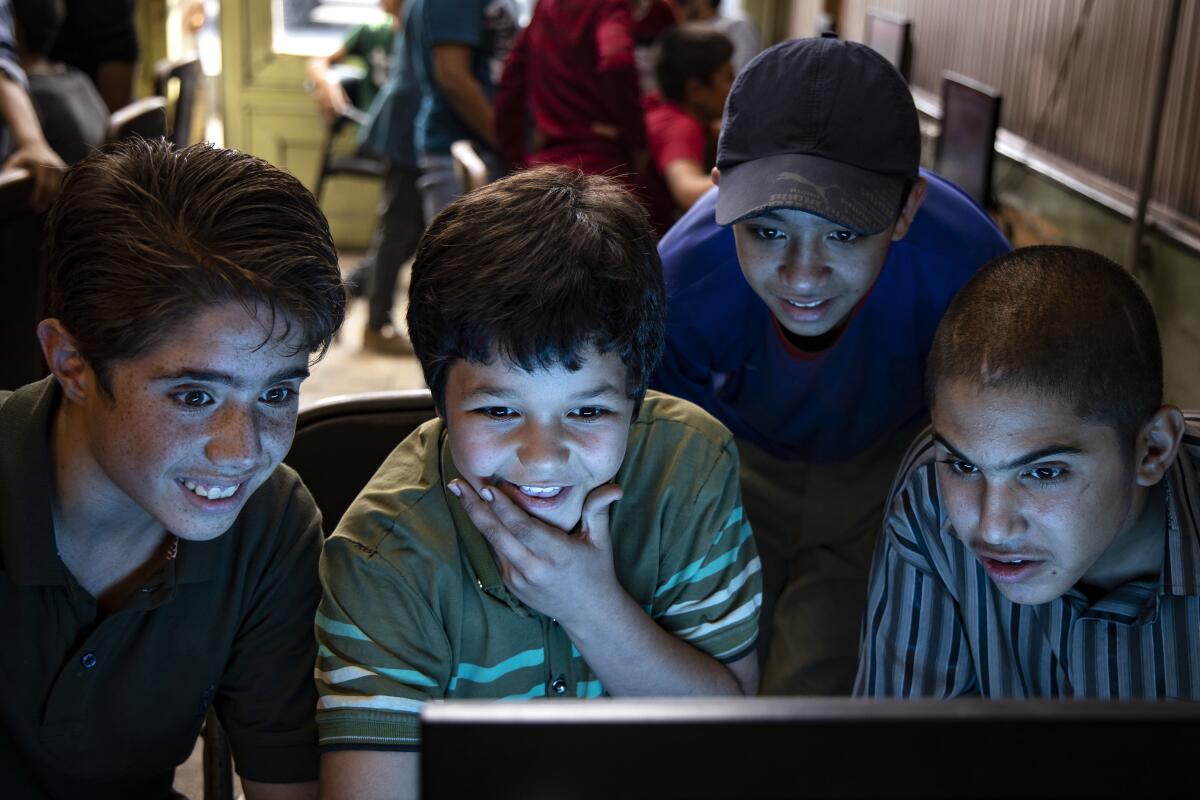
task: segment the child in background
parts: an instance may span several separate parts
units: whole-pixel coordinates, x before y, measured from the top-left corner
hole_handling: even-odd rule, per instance
[[[656,69],[659,92],[644,99],[645,117],[653,170],[657,180],[664,184],[675,205],[676,216],[685,212],[706,192],[712,188],[709,133],[720,120],[726,99],[733,81],[732,44],[724,35],[704,27],[687,24],[670,29],[660,38]]]

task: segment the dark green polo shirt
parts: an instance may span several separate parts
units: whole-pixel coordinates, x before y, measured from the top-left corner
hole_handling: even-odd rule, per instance
[[[240,775],[269,783],[314,780],[317,773],[312,621],[320,594],[316,571],[321,541],[320,514],[296,473],[282,466],[251,497],[231,529],[211,542],[180,541],[177,555],[113,613],[102,618],[94,598],[81,588],[57,555],[51,519],[52,463],[48,432],[61,393],[52,378],[0,395],[0,611],[7,629],[0,663],[0,796],[156,798],[172,796],[173,769],[190,756],[210,702],[227,728]]]

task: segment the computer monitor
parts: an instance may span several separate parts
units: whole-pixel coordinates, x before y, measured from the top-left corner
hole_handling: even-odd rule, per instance
[[[1149,796],[1196,785],[1193,766],[1200,740],[1200,703],[1175,701],[915,701],[836,698],[733,698],[693,700],[562,700],[521,703],[456,701],[430,703],[422,714],[421,795],[428,800],[465,797],[510,798],[708,798],[868,796]]]
[[[1001,95],[992,88],[953,72],[946,72],[943,77],[942,92],[942,116],[935,163],[935,171],[961,188],[984,207],[990,209],[994,205],[991,190],[995,151],[995,144],[1001,109]]]
[[[885,57],[899,71],[906,81],[910,80],[911,49],[911,22],[908,18],[877,9],[867,9],[865,23],[864,42]]]

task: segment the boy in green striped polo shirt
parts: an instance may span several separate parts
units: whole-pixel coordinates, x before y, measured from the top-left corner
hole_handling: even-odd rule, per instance
[[[695,405],[645,390],[662,348],[665,301],[660,262],[643,209],[613,181],[551,166],[513,175],[457,200],[435,219],[419,246],[410,289],[408,328],[440,415],[399,444],[357,499],[325,546],[322,563],[323,598],[317,620],[322,790],[335,797],[395,796],[399,787],[415,793],[420,708],[429,699],[753,694],[757,681],[755,642],[760,595],[759,558],[742,512],[736,453],[729,432]]]

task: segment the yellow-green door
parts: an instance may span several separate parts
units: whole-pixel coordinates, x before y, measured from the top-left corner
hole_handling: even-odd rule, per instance
[[[273,44],[273,17],[281,5],[271,0],[221,0],[220,11],[225,146],[252,153],[289,171],[314,189],[325,139],[325,125],[308,93],[304,90],[306,55],[277,52]],[[379,182],[373,179],[332,178],[327,185],[322,204],[340,248],[364,248],[374,228]]]

